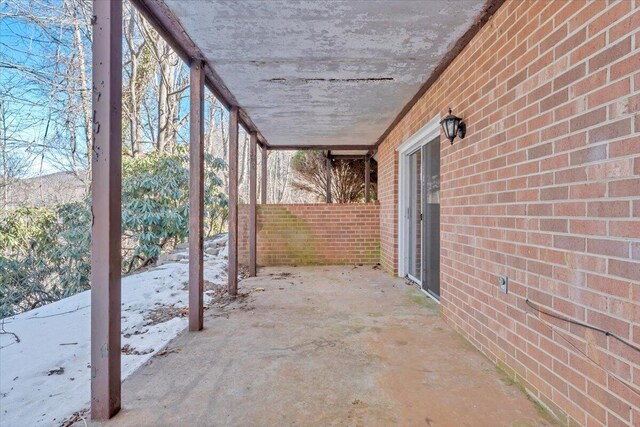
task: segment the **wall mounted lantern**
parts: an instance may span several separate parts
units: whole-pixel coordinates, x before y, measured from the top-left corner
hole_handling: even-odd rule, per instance
[[[446,138],[448,138],[452,145],[454,140],[457,135],[461,139],[465,138],[466,130],[466,126],[462,119],[456,116],[452,115],[452,111],[453,110],[449,109],[449,113],[440,123],[444,131]]]

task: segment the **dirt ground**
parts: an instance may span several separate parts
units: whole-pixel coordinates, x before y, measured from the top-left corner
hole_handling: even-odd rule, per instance
[[[184,333],[173,341],[163,355],[154,358],[123,384],[123,409],[106,426],[491,426],[546,426],[552,424],[547,414],[527,399],[524,393],[438,317],[438,306],[417,289],[370,266],[349,267],[263,268],[258,277],[242,280],[239,291],[245,295],[234,302],[213,304],[205,314],[205,329],[197,333]]]

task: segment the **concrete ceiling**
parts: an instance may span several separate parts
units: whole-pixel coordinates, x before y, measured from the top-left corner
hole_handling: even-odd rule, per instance
[[[451,47],[471,26],[484,5],[486,0],[353,0],[347,1],[303,0],[164,0],[193,40],[271,145],[373,145],[427,79],[433,69]]]

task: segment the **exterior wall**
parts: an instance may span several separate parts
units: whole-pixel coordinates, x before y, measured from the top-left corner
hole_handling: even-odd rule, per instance
[[[257,262],[259,266],[292,265],[368,264],[377,264],[380,258],[379,217],[379,205],[374,203],[360,204],[322,204],[258,205],[257,236]],[[247,205],[242,205],[239,212],[239,263],[248,264],[248,217],[249,210]]]
[[[543,403],[575,425],[640,425],[640,395],[618,379],[640,391],[640,353],[601,333],[540,315],[526,305],[527,298],[567,317],[606,329],[640,346],[640,1],[507,1],[387,137],[378,150],[382,266],[397,273],[397,238],[398,146],[437,114],[444,115],[449,107],[468,124],[467,137],[452,144],[441,137],[441,288],[442,313],[446,320],[492,360],[513,375]],[[510,294],[499,294],[498,275],[509,275]]]

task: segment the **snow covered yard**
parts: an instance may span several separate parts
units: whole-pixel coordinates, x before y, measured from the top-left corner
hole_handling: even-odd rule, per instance
[[[74,413],[88,407],[90,400],[90,290],[13,317],[7,318],[0,322],[6,332],[0,335],[0,425],[6,427],[59,425]],[[126,378],[158,352],[172,339],[187,327],[188,320],[185,315],[188,304],[188,254],[184,248],[163,258],[165,263],[140,273],[122,278],[122,379]],[[223,235],[205,241],[204,280],[220,286],[226,283],[227,235]],[[205,293],[205,305],[210,301],[212,290]]]

